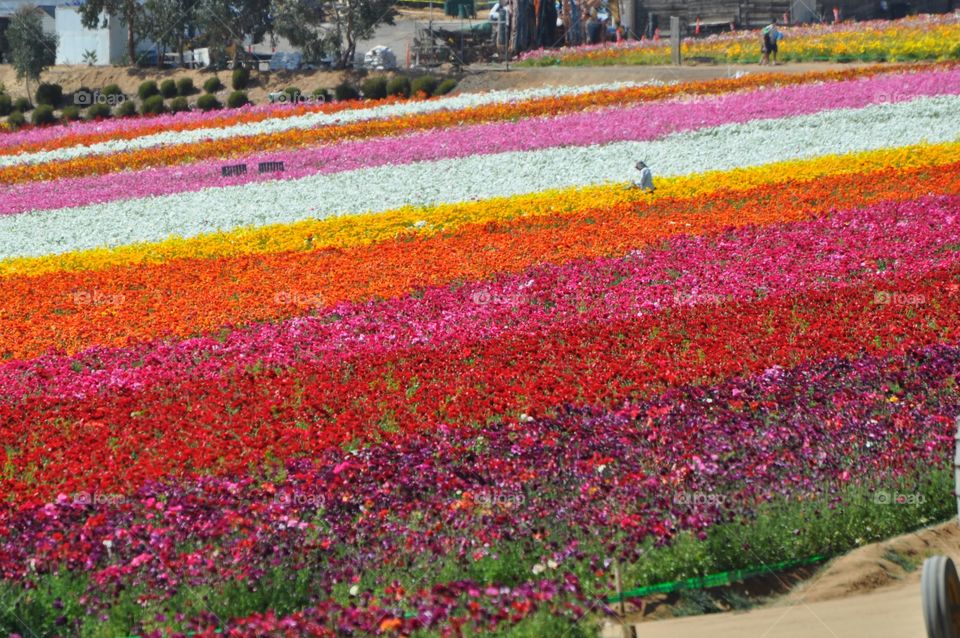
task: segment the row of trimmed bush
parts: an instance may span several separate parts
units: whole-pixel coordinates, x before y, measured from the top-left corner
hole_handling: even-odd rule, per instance
[[[331,91],[322,88],[313,91],[312,98],[322,100],[384,99],[389,96],[409,97],[419,95],[429,97],[449,93],[457,84],[456,80],[450,79],[442,81],[432,76],[422,76],[412,80],[405,76],[398,76],[388,80],[384,75],[365,79],[359,89],[345,81]],[[139,86],[138,95],[142,101],[139,111],[141,115],[181,112],[191,110],[185,95],[195,92],[191,78],[182,78],[177,82],[166,80],[159,85],[153,81],[146,81]],[[30,119],[32,124],[40,126],[83,119],[79,106],[70,105],[63,107],[58,118],[53,103],[63,102],[62,90],[58,93],[59,85],[48,85],[57,89],[38,89],[38,104]],[[118,85],[110,84],[98,92],[102,95],[122,98],[114,110],[108,103],[97,102],[87,108],[86,120],[135,116],[138,112],[135,103],[125,97]],[[0,116],[8,116],[8,127],[18,128],[27,122],[25,114],[33,107],[26,98],[11,99],[9,95],[0,92]],[[204,94],[197,99],[196,108],[203,111],[218,110],[224,106],[213,93],[223,88],[215,75],[204,83]],[[239,108],[251,103],[245,91],[235,90],[227,98],[226,107]],[[298,87],[290,86],[283,90],[290,102],[300,101],[304,94]],[[83,86],[77,92],[94,93]],[[165,97],[172,97],[170,104],[165,104]]]
[[[447,94],[456,87],[457,81],[453,79],[441,80],[432,76],[423,76],[412,79],[406,76],[397,76],[389,80],[384,76],[375,76],[365,79],[361,86],[363,97],[367,99],[382,99],[389,96],[406,97],[422,95],[428,97]]]

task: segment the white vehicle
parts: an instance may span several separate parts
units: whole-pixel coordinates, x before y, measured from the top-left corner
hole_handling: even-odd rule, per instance
[[[383,70],[392,69],[397,67],[397,62],[396,57],[392,50],[388,47],[381,45],[373,48],[366,53],[364,57],[364,66],[371,69]]]

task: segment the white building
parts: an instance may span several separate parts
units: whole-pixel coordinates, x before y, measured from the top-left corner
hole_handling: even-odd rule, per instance
[[[82,26],[78,8],[83,0],[0,0],[0,54],[4,44],[3,34],[9,25],[10,17],[23,6],[35,6],[42,11],[43,30],[58,35],[59,39],[55,64],[85,64],[84,54],[89,51],[95,53],[97,65],[119,64],[125,61],[127,28],[118,17],[107,17],[105,28],[87,29]],[[140,48],[150,44],[140,42]]]
[[[39,2],[27,2],[23,0],[0,0],[0,56],[3,62],[7,62],[10,60],[5,59],[7,45],[4,35],[6,29],[9,25],[10,19],[17,10],[24,6],[35,6],[41,10],[41,18],[44,31],[51,33],[56,33],[55,16],[55,11],[58,0],[42,0]]]
[[[97,65],[119,64],[124,60],[126,53],[127,28],[119,18],[112,16],[106,17],[106,28],[90,29],[84,28],[81,23],[81,16],[75,4],[71,6],[65,4],[56,7],[55,17],[56,21],[56,31],[59,37],[56,60],[56,64],[82,64],[88,62],[84,58],[85,53],[93,51]]]

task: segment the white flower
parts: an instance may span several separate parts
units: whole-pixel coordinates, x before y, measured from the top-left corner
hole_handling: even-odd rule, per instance
[[[581,94],[639,86],[646,84],[629,82],[575,87],[550,87],[520,91],[501,91],[453,96],[437,99],[344,110],[335,114],[313,113],[289,117],[273,117],[257,122],[215,128],[207,127],[178,131],[167,131],[125,139],[118,139],[87,145],[79,145],[56,149],[11,155],[0,155],[0,167],[48,162],[172,145],[267,134],[299,129],[313,129],[319,127],[445,111],[458,110],[484,105]]]
[[[620,142],[602,146],[550,148],[533,151],[511,152],[313,175],[298,179],[266,181],[163,196],[108,202],[89,206],[0,216],[0,259],[35,256],[161,240],[173,235],[189,237],[222,230],[383,211],[402,207],[462,202],[478,196],[482,199],[631,180],[635,171],[626,157],[655,157],[657,176],[687,175],[708,169],[720,171],[781,161],[910,145],[923,142],[936,143],[960,140],[960,96],[939,96],[857,109],[844,109],[782,119],[760,120],[676,134],[650,142]]]

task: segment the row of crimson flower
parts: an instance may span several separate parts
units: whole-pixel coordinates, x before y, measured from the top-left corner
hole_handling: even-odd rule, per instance
[[[716,524],[751,517],[759,504],[787,497],[836,505],[837,491],[854,485],[873,490],[947,466],[951,446],[952,418],[960,406],[954,383],[960,371],[960,346],[940,345],[908,351],[905,355],[832,358],[787,369],[775,365],[756,375],[709,386],[684,386],[609,410],[572,409],[555,418],[510,420],[481,427],[453,426],[407,433],[353,452],[327,446],[312,459],[292,462],[274,476],[201,477],[147,484],[129,495],[95,492],[62,494],[51,503],[26,507],[6,506],[0,514],[0,569],[6,581],[29,590],[19,610],[66,573],[84,577],[74,600],[59,600],[58,626],[77,633],[87,618],[117,623],[115,604],[133,597],[144,612],[126,630],[146,631],[193,622],[197,630],[229,619],[217,599],[191,600],[184,592],[235,583],[240,592],[280,590],[298,573],[311,585],[297,600],[306,610],[286,619],[260,615],[234,623],[240,636],[316,628],[315,635],[344,635],[344,631],[399,631],[450,626],[453,618],[476,629],[491,621],[513,623],[548,600],[581,604],[584,593],[610,591],[610,558],[629,565],[685,529],[702,537]],[[483,582],[482,565],[505,560],[507,582]],[[442,583],[444,573],[467,575],[465,582]],[[269,611],[253,603],[239,615]],[[687,497],[693,493],[712,496],[699,502]]]
[[[304,250],[300,247],[313,236],[298,226],[255,235],[262,238],[290,237],[269,254],[247,254],[202,258],[175,258],[159,263],[141,263],[163,252],[158,245],[146,245],[126,256],[132,264],[85,270],[88,259],[78,255],[68,272],[5,276],[0,301],[0,358],[27,359],[52,350],[82,352],[94,347],[124,347],[132,342],[218,333],[223,326],[281,320],[328,310],[342,302],[376,298],[397,299],[423,289],[433,297],[435,288],[457,282],[486,280],[500,273],[523,272],[538,264],[568,262],[600,257],[618,257],[684,235],[714,235],[732,227],[759,226],[813,219],[834,211],[917,198],[918,193],[954,195],[960,191],[960,164],[924,166],[924,160],[957,158],[957,149],[942,148],[925,156],[894,153],[863,173],[822,176],[816,180],[766,184],[767,170],[761,171],[761,185],[742,192],[727,190],[733,180],[709,180],[698,197],[682,186],[659,184],[667,196],[649,201],[617,201],[619,190],[528,200],[490,202],[451,211],[450,218],[458,220],[450,232],[409,235],[404,227],[374,215],[345,227],[343,243]],[[62,377],[65,365],[96,369],[87,377],[114,384],[129,376],[143,382],[139,357],[157,358],[141,348],[131,348],[124,357],[133,370],[115,373],[120,355],[101,352],[59,365],[43,364],[54,377]],[[924,242],[952,237],[939,223],[955,224],[933,199],[926,199],[910,225],[937,219],[932,237],[926,229]],[[19,364],[0,368],[0,394],[24,385],[16,377]],[[217,238],[225,246],[258,243],[238,232]],[[223,351],[245,346],[249,338],[241,333],[216,346]],[[766,246],[775,243],[769,259],[777,260],[782,250],[770,229],[760,233]],[[814,250],[820,240],[815,236],[801,239],[807,258],[822,261]],[[896,182],[889,180],[890,166],[905,164],[920,156],[920,166],[901,169]],[[492,302],[500,308],[514,293],[490,288]],[[521,218],[502,221],[496,217],[505,208]],[[731,239],[747,247],[755,241],[740,233]],[[824,227],[824,233],[850,235],[852,230]],[[62,384],[46,375],[41,383],[60,390]],[[833,171],[850,166],[850,160],[832,161]],[[369,229],[379,240],[371,244],[361,242]],[[739,272],[718,277],[721,282],[740,276]],[[76,392],[91,391],[88,385],[76,384]],[[863,213],[860,225],[877,212]],[[397,324],[389,318],[378,329]],[[193,350],[191,341],[176,350]],[[873,238],[878,229],[866,229]],[[483,295],[480,283],[473,290]]]
[[[245,326],[218,340],[212,336],[181,341],[154,340],[123,348],[97,348],[72,356],[48,357],[0,366],[0,399],[15,402],[29,394],[63,401],[192,378],[216,379],[225,371],[258,362],[265,366],[293,367],[303,360],[332,362],[362,353],[375,355],[412,347],[446,347],[514,332],[602,322],[658,312],[667,308],[751,299],[758,295],[775,296],[842,283],[883,282],[892,275],[913,276],[960,262],[960,253],[949,248],[960,231],[960,196],[882,202],[793,223],[747,226],[716,234],[672,237],[669,245],[629,252],[625,257],[536,266],[514,274],[502,271],[492,280],[425,288],[419,294],[373,303],[344,303],[324,309],[326,290],[314,283],[323,270],[310,268],[302,261],[291,262],[300,279],[281,294],[270,291],[282,283],[263,276],[263,303],[316,306],[318,314],[280,322]],[[196,293],[205,293],[211,306],[236,293],[226,282],[236,270],[223,269],[223,284],[216,287],[222,298],[209,291],[210,280],[198,277]],[[41,312],[14,288],[9,293],[25,318],[42,329]],[[107,288],[92,283],[78,290],[94,290],[106,300],[134,294],[122,286]],[[54,289],[33,278],[30,292],[55,297]],[[62,275],[59,296],[67,298],[75,278]],[[941,187],[936,181],[924,179],[903,189]],[[949,166],[955,177],[943,190],[954,191],[960,186],[960,176]],[[63,308],[59,314],[50,313],[58,329],[65,327]],[[508,260],[505,247],[495,253],[504,270]],[[172,286],[183,297],[196,298],[185,286]],[[154,316],[165,312],[159,299],[149,313]],[[536,254],[536,248],[525,242],[516,249]],[[426,279],[427,268],[405,276]],[[458,251],[449,251],[453,263],[464,261]],[[405,277],[390,270],[380,280]],[[381,268],[391,265],[380,247]],[[104,305],[87,298],[93,313]],[[438,270],[444,254],[430,260]],[[102,334],[105,321],[99,320],[95,329]],[[605,219],[593,225],[601,228],[612,221]],[[865,269],[862,264],[874,262],[879,267]],[[870,183],[859,175],[852,183]],[[198,299],[194,309],[199,313],[204,306]]]
[[[777,296],[671,308],[658,313],[593,323],[576,323],[558,328],[545,325],[470,342],[344,356],[336,361],[302,361],[295,368],[265,367],[255,361],[212,380],[185,379],[133,391],[69,401],[54,401],[33,397],[0,404],[0,419],[10,472],[3,477],[0,494],[21,502],[46,499],[58,491],[96,488],[124,490],[182,469],[224,472],[262,463],[269,454],[281,458],[315,454],[330,445],[374,440],[386,431],[432,428],[438,422],[468,423],[565,404],[609,404],[683,383],[712,380],[833,355],[847,355],[864,349],[881,352],[957,339],[960,331],[960,265],[952,265],[915,278],[889,278],[879,290],[874,282]]]

